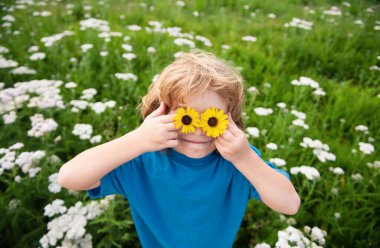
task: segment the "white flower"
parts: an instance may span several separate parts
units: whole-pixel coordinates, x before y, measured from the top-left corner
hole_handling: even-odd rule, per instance
[[[65,202],[61,199],[57,199],[52,202],[52,203],[45,206],[44,209],[44,215],[50,217],[51,217],[57,214],[62,214],[66,212],[67,208],[63,205],[64,203]]]
[[[132,53],[124,53],[123,52],[122,57],[128,60],[131,60],[136,58],[136,54]]]
[[[273,150],[277,150],[278,148],[277,144],[273,143],[268,143],[266,146],[267,148]]]
[[[343,169],[339,167],[334,167],[336,168],[330,167],[329,166],[329,170],[333,172],[334,174],[339,175],[343,175],[344,173]]]
[[[252,42],[256,42],[257,40],[257,38],[253,36],[243,36],[242,39],[244,41]]]
[[[64,87],[67,88],[76,88],[77,86],[78,85],[74,82],[69,82],[65,84]]]
[[[6,125],[14,123],[17,117],[17,116],[15,111],[11,111],[9,112],[6,114],[5,114],[2,116],[4,124],[6,124]]]
[[[87,44],[89,43],[81,45],[81,48],[82,52],[86,52],[90,49],[93,48],[93,44]]]
[[[131,49],[133,49],[131,45],[127,44],[122,44],[122,48],[127,51],[129,52],[133,50]]]
[[[253,137],[259,137],[259,129],[255,127],[247,127],[246,129],[249,135],[251,135]]]
[[[135,74],[131,73],[115,73],[115,77],[121,80],[125,80],[126,81],[130,80],[133,81],[137,81],[138,77]]]
[[[261,116],[265,116],[269,115],[273,113],[273,110],[270,108],[257,107],[257,108],[254,109],[254,110],[256,114]]]
[[[50,118],[44,119],[43,115],[38,113],[37,113],[30,117],[30,119],[32,123],[32,127],[31,129],[27,131],[28,136],[35,137],[40,137],[44,135],[57,129],[58,125],[58,124],[54,119]]]
[[[141,26],[137,25],[129,25],[128,28],[129,30],[134,31],[140,31],[142,29]]]
[[[29,68],[25,66],[21,66],[19,67],[18,67],[10,71],[12,72],[9,73],[16,75],[33,75],[37,73],[36,70]]]
[[[294,27],[301,28],[307,30],[311,30],[313,25],[313,23],[308,21],[293,17],[290,23],[286,23],[283,25],[287,28],[290,27]]]
[[[191,47],[192,48],[196,47],[195,46],[195,43],[192,41],[188,39],[182,38],[177,38],[174,40],[174,44],[178,45],[179,46],[187,45]]]
[[[148,47],[147,50],[148,53],[156,53],[156,49],[153,47]]]
[[[101,135],[95,135],[97,136],[93,136],[90,140],[90,143],[99,143],[101,141],[102,137]]]
[[[373,145],[369,143],[359,142],[359,150],[366,154],[372,154],[370,153],[374,152],[375,149]]]
[[[37,60],[41,60],[45,58],[46,56],[46,54],[42,52],[38,52],[33,54],[28,58],[33,61]]]
[[[278,158],[272,158],[268,160],[270,161],[269,162],[279,167],[282,166],[286,165],[286,161],[282,159]]]
[[[49,176],[49,183],[48,187],[49,191],[53,193],[57,193],[61,191],[62,186],[58,183],[58,173],[55,173]]]
[[[100,56],[104,57],[108,55],[109,54],[108,51],[101,51],[100,54]]]
[[[296,174],[300,173],[304,174],[307,178],[307,179],[312,180],[316,180],[320,178],[320,174],[318,170],[316,168],[304,165],[299,166],[301,167],[293,167],[290,169],[290,173],[292,174]]]
[[[280,102],[276,104],[279,108],[284,109],[286,108],[286,103],[282,102]]]
[[[91,135],[93,131],[93,129],[92,125],[88,124],[75,124],[74,128],[72,132],[75,135],[80,137],[80,139],[90,139]]]
[[[364,132],[368,131],[368,127],[364,125],[359,125],[355,127],[355,131],[359,131]]]

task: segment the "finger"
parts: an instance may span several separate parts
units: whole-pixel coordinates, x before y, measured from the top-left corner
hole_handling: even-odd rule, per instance
[[[237,126],[235,122],[233,120],[231,116],[231,114],[232,113],[228,112],[228,118],[229,122],[230,122],[228,126],[228,130],[235,136],[239,135],[238,134],[239,129],[240,130]]]
[[[152,118],[159,116],[165,113],[166,105],[163,101],[161,101],[159,107],[148,115],[147,117]]]
[[[164,124],[164,129],[167,131],[175,131],[177,132],[181,127],[176,128],[176,124],[175,124],[172,122],[168,123],[164,123],[163,126]]]
[[[235,137],[232,132],[228,129],[226,129],[222,135],[220,137],[224,138],[226,140],[231,140]]]
[[[167,133],[167,137],[170,141],[170,139],[177,139],[178,137],[178,132],[176,131],[170,131]]]
[[[219,143],[220,145],[225,146],[229,143],[221,136],[220,136],[218,137],[217,137],[215,141]]]
[[[174,116],[176,116],[176,114],[170,114],[166,115],[162,115],[156,118],[160,118],[160,119],[163,123],[167,123],[174,122]]]

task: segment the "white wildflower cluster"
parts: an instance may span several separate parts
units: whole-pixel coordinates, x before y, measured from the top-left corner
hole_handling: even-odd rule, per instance
[[[255,138],[259,137],[260,135],[260,130],[258,128],[254,127],[247,127],[246,130],[250,136],[254,137]]]
[[[18,62],[17,62],[13,60],[9,60],[4,58],[0,56],[0,68],[9,68],[16,67],[18,66]]]
[[[269,162],[279,167],[286,165],[286,161],[280,158],[272,158],[268,160],[270,161]]]
[[[49,11],[40,11],[42,12],[37,11],[33,11],[32,14],[34,16],[40,16],[44,17],[51,16],[51,12]]]
[[[10,71],[11,74],[18,75],[33,75],[37,73],[36,70],[30,68],[25,66],[22,66],[15,68]]]
[[[354,181],[359,182],[361,182],[363,180],[363,176],[359,173],[354,173],[356,174],[352,174],[351,177]]]
[[[89,88],[87,89],[86,89],[82,91],[82,96],[81,94],[80,99],[88,100],[93,98],[93,95],[94,97],[97,93],[97,90],[94,88]]]
[[[59,87],[63,82],[59,80],[43,80],[33,80],[25,82],[18,82],[13,85],[13,87],[4,89],[0,91],[0,114],[3,114],[13,110],[19,109],[24,107],[24,102],[28,102],[27,107],[36,107],[42,109],[57,107],[57,108],[64,109],[65,107],[62,97],[59,93],[60,92]],[[32,97],[28,94],[32,94],[35,96]]]
[[[39,41],[43,42],[45,47],[49,47],[53,46],[56,42],[67,36],[71,36],[75,34],[73,33],[75,32],[67,30],[61,33],[55,34],[51,36],[41,38],[41,40]]]
[[[328,15],[341,16],[342,14],[341,10],[337,7],[336,6],[332,6],[330,9],[322,11],[324,12],[322,13]]]
[[[107,108],[114,108],[116,104],[116,102],[112,100],[110,100],[106,102],[98,102],[92,103],[85,100],[71,100],[69,104],[73,106],[71,109],[72,112],[77,113],[81,110],[83,110],[89,107],[97,114],[103,113]]]
[[[252,42],[256,42],[257,40],[257,38],[253,36],[243,36],[242,39],[244,41]]]
[[[355,131],[362,132],[365,134],[369,134],[368,127],[364,125],[357,125],[359,126],[355,126]]]
[[[7,14],[9,15],[6,15],[2,17],[2,21],[3,21],[1,26],[5,28],[9,28],[11,27],[13,22],[15,22],[16,19],[11,15]]]
[[[55,247],[92,247],[92,238],[91,234],[86,234],[86,227],[88,220],[92,220],[104,212],[108,207],[110,201],[114,199],[114,196],[108,196],[98,202],[93,201],[89,204],[85,205],[80,201],[68,209],[64,205],[63,200],[59,199],[54,200],[51,204],[49,204],[44,208],[45,212],[44,215],[50,217],[57,215],[59,215],[50,221],[47,225],[48,233],[44,235],[39,241],[42,248]],[[57,242],[63,238],[61,246],[57,246]]]
[[[84,124],[78,123],[77,125],[76,123],[72,132],[75,136],[79,136],[79,138],[83,140],[92,138],[91,137],[91,135],[93,131],[93,129],[92,125],[88,124]]]
[[[87,18],[89,19],[82,20],[79,22],[80,26],[80,30],[94,29],[101,32],[106,32],[110,31],[109,24],[107,21],[94,18]]]
[[[258,89],[254,86],[250,86],[247,90],[247,92],[249,92],[255,94],[259,94],[260,93]]]
[[[369,168],[373,168],[378,170],[379,168],[380,170],[380,161],[377,160],[375,161],[372,163],[373,162],[368,162],[367,165]]]
[[[376,21],[375,23],[374,30],[379,31],[380,29],[380,21]]]
[[[277,144],[273,143],[269,143],[265,146],[269,149],[272,150],[277,150],[278,148]]]
[[[315,168],[310,166],[302,165],[298,167],[291,167],[290,172],[292,174],[296,174],[300,173],[306,176],[306,178],[313,181],[313,180],[317,180],[320,178],[320,174],[318,170]]]
[[[291,83],[293,85],[300,86],[304,85],[305,86],[309,86],[315,89],[315,90],[313,93],[313,94],[318,96],[322,96],[326,95],[325,91],[320,87],[319,83],[315,81],[310,78],[302,76],[301,76],[299,80],[292,80]]]
[[[30,117],[32,127],[29,131],[28,129],[27,135],[31,137],[39,137],[43,136],[47,133],[49,133],[57,129],[58,125],[54,120],[55,119],[50,118],[44,119],[43,115],[38,113],[37,113]]]
[[[115,73],[115,77],[121,80],[128,81],[137,81],[138,77],[135,74],[131,73]]]
[[[90,49],[92,49],[94,47],[93,44],[87,43],[84,44],[80,46],[82,47],[80,47],[82,52],[85,53]]]
[[[327,232],[317,227],[310,228],[309,226],[305,226],[303,232],[292,226],[288,226],[285,230],[278,231],[278,240],[275,245],[276,248],[291,247],[295,246],[298,247],[314,247],[319,248],[325,245],[325,239]]]
[[[307,30],[311,30],[313,25],[313,23],[308,21],[304,20],[294,17],[293,17],[290,23],[285,23],[284,25],[286,28],[291,27],[295,27]]]
[[[155,48],[153,47],[148,47],[147,50],[148,53],[153,54],[157,52]]]
[[[336,160],[336,156],[332,153],[328,152],[330,148],[329,147],[327,144],[323,144],[320,140],[316,139],[317,140],[312,140],[312,139],[308,137],[304,137],[303,140],[304,141],[300,143],[301,146],[307,148],[307,147],[312,148],[313,148],[313,154],[316,155],[319,160],[319,161],[323,162],[323,163],[327,161],[327,160],[334,161]]]
[[[124,53],[123,52],[122,57],[130,61],[131,60],[135,59],[137,56],[135,53]]]
[[[134,25],[129,25],[127,26],[128,30],[133,31],[138,31],[142,30],[142,27],[136,24],[132,24]]]
[[[261,116],[265,116],[269,115],[273,113],[273,109],[272,108],[268,108],[258,107],[254,109],[254,110],[256,114]]]
[[[295,115],[297,118],[297,119],[292,121],[292,124],[295,126],[300,126],[304,128],[305,129],[309,129],[309,125],[308,125],[305,123],[306,115],[305,113],[295,110],[291,110],[291,114]]]
[[[6,114],[5,114],[2,116],[4,124],[8,125],[16,121],[17,116],[15,111],[11,111],[9,112]]]
[[[174,40],[174,44],[175,44],[179,46],[187,45],[188,46],[192,48],[193,48],[195,47],[195,43],[191,40],[184,38],[177,38]]]
[[[343,175],[345,173],[343,169],[339,167],[329,167],[329,171],[330,171],[337,175]]]
[[[197,35],[196,34],[195,39],[200,41],[203,42],[204,45],[210,47],[212,46],[212,44],[210,40],[203,36]]]
[[[368,143],[361,142],[357,143],[359,144],[359,150],[365,154],[370,154],[374,152],[375,151],[375,147],[372,144]]]
[[[46,153],[40,150],[33,152],[22,152],[18,154],[15,150],[17,150],[25,146],[19,142],[7,148],[0,148],[0,155],[5,155],[0,158],[0,175],[2,175],[5,170],[11,170],[16,166],[20,167],[23,173],[28,175],[31,178],[35,177],[35,175],[42,169],[34,164],[38,164],[41,159],[45,157]],[[20,182],[21,178],[18,174],[15,179],[18,182]]]
[[[33,53],[29,58],[31,61],[42,60],[46,57],[46,54],[42,52],[36,52],[38,53]]]
[[[49,176],[49,183],[48,188],[50,192],[54,193],[58,193],[60,192],[62,188],[58,181],[58,174],[60,173],[56,172],[58,173],[53,173],[53,174]]]

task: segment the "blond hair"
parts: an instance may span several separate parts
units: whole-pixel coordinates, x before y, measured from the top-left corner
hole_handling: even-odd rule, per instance
[[[156,80],[149,86],[147,94],[142,97],[142,101],[136,109],[140,109],[143,120],[152,112],[159,107],[161,100],[167,105],[167,113],[179,104],[184,102],[190,95],[203,94],[208,90],[213,91],[219,95],[227,104],[227,112],[231,112],[231,117],[239,128],[244,131],[244,123],[241,115],[245,100],[243,78],[240,73],[231,63],[216,57],[211,53],[198,49],[194,49],[187,53],[184,53],[173,62],[163,69]]]

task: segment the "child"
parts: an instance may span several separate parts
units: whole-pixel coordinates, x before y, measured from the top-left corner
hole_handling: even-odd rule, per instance
[[[247,141],[241,114],[244,101],[243,82],[239,73],[233,66],[209,53],[198,49],[181,56],[163,70],[157,79],[150,86],[139,107],[144,120],[141,126],[119,138],[84,151],[64,165],[59,172],[59,182],[67,189],[87,190],[89,197],[93,199],[113,194],[123,195],[128,201],[139,238],[143,247],[232,247],[245,212],[248,200],[255,198],[276,211],[287,214],[294,214],[298,211],[300,199],[292,184],[288,173],[263,160],[260,151]],[[215,138],[207,135],[198,125],[194,132],[184,132],[173,123],[178,109],[187,107],[201,114],[212,106],[228,114],[228,129]]]

